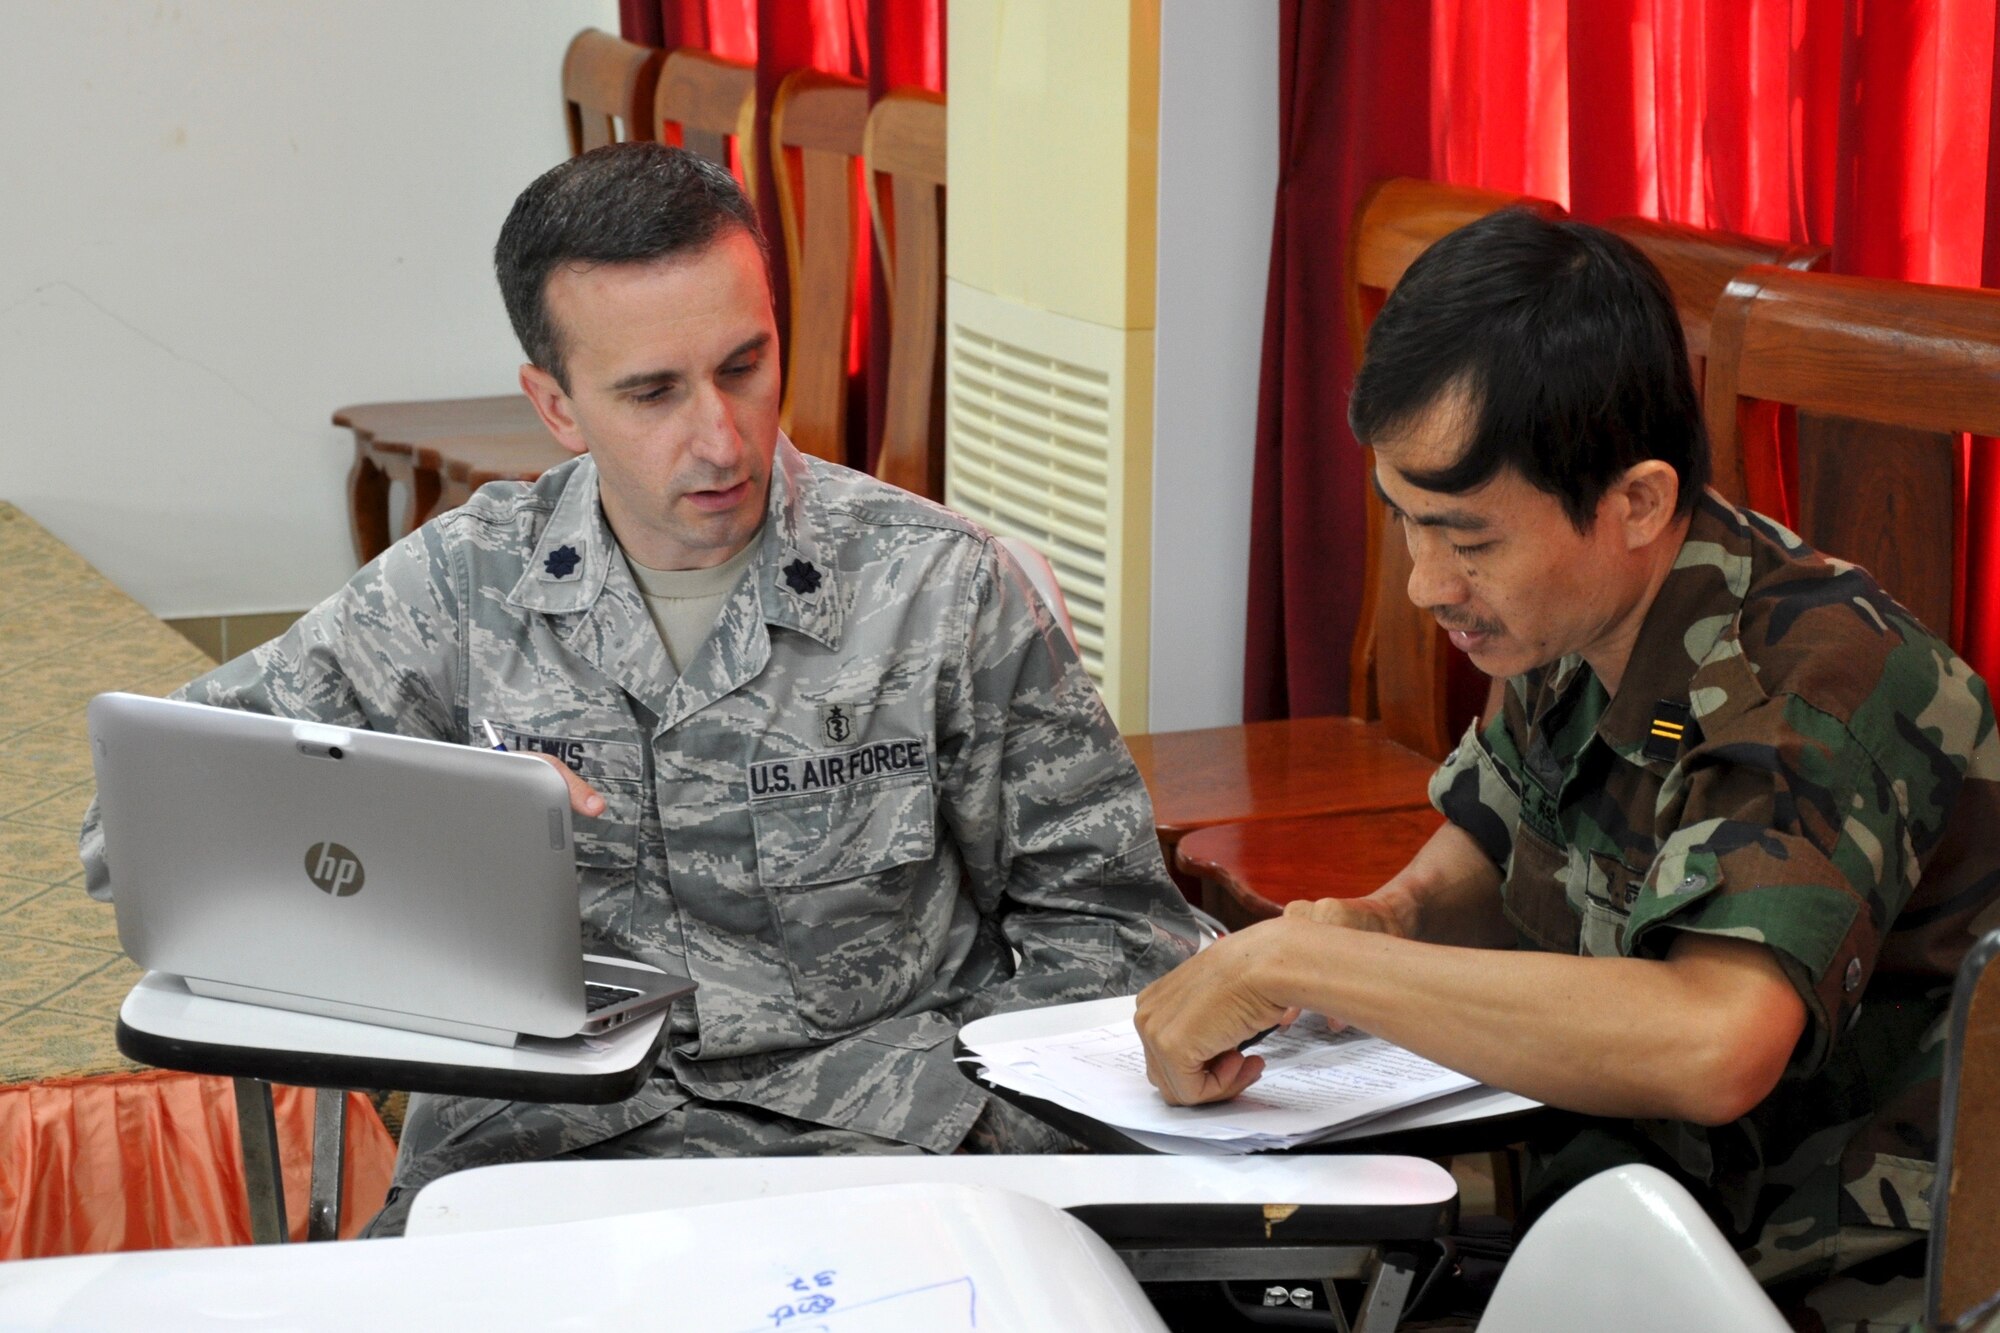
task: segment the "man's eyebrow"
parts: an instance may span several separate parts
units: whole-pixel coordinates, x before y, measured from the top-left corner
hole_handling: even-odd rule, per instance
[[[622,378],[610,386],[612,392],[625,392],[637,389],[671,385],[684,378],[682,371],[668,369],[639,372]],[[764,331],[753,335],[732,349],[721,361],[726,364],[752,352],[761,351],[771,342],[771,333]]]
[[[1371,468],[1368,477],[1378,497],[1388,510],[1421,527],[1434,528],[1463,532],[1483,532],[1490,526],[1485,518],[1461,510],[1449,509],[1439,513],[1419,515],[1407,513],[1390,498],[1381,486],[1379,477]]]

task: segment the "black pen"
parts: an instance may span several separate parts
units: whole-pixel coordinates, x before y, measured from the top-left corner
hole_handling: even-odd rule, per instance
[[[1280,1025],[1275,1024],[1254,1034],[1238,1044],[1236,1048],[1238,1053],[1246,1053],[1250,1047],[1261,1042],[1279,1030]]]

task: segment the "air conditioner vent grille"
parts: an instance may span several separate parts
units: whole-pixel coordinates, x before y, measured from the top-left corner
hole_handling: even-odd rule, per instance
[[[1054,568],[1076,629],[1081,658],[1100,688],[1104,688],[1109,572],[1107,517],[1111,495],[1112,400],[1110,372],[1041,353],[951,321],[949,347],[947,504],[999,534],[1026,539],[1044,553]]]

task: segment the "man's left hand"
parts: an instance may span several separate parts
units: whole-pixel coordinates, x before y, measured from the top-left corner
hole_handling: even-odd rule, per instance
[[[1148,1078],[1169,1104],[1190,1105],[1230,1099],[1240,1094],[1260,1077],[1265,1065],[1261,1057],[1239,1053],[1239,1045],[1270,1027],[1291,1021],[1298,1012],[1266,995],[1258,979],[1270,949],[1287,924],[1280,919],[1227,936],[1140,992],[1134,1021],[1145,1049]]]

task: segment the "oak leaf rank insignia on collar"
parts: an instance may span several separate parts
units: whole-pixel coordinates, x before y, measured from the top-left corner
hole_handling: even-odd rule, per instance
[[[816,593],[823,577],[813,564],[795,557],[781,572],[787,585],[793,592],[802,596],[812,596]]]
[[[550,577],[560,580],[570,577],[581,563],[581,556],[573,545],[565,544],[550,552],[545,558],[544,569]]]

